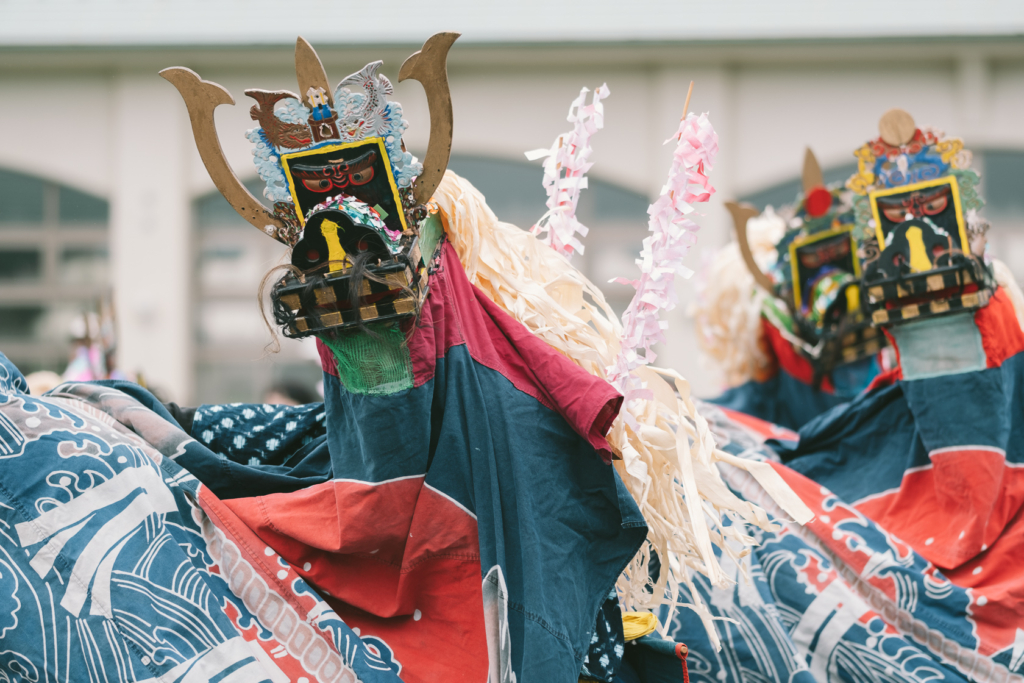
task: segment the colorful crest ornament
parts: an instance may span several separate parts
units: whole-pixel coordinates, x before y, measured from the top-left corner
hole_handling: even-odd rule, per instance
[[[312,47],[300,36],[294,57],[300,96],[287,91],[245,90],[255,102],[249,116],[260,125],[245,135],[253,144],[254,161],[272,208],[267,208],[244,187],[226,161],[214,125],[213,112],[217,105],[234,103],[230,94],[217,84],[201,80],[195,72],[181,67],[167,68],[160,74],[177,87],[187,105],[198,150],[217,188],[244,219],[292,249],[292,270],[274,285],[271,295],[276,320],[287,336],[296,337],[357,325],[369,320],[383,321],[414,316],[427,291],[427,273],[418,246],[419,229],[428,213],[425,207],[448,167],[452,135],[452,111],[446,68],[448,50],[460,34],[439,32],[403,63],[398,80],[416,79],[425,87],[431,122],[430,138],[423,164],[406,150],[401,138],[408,126],[399,103],[389,100],[394,88],[389,80],[379,72],[382,62],[372,62],[331,89],[324,68]]]

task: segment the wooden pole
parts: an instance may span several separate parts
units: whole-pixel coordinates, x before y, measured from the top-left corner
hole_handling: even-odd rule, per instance
[[[681,119],[685,119],[687,114],[690,101],[694,85],[694,81],[691,80],[687,93],[686,98],[684,105],[684,110]]]

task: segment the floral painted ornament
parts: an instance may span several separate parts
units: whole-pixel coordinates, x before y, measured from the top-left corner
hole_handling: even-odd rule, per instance
[[[265,207],[239,180],[225,158],[213,118],[215,107],[235,102],[226,89],[181,66],[166,69],[160,73],[178,89],[187,106],[197,147],[213,182],[242,219],[292,249],[292,269],[272,286],[271,297],[275,320],[287,337],[302,337],[360,325],[366,320],[401,322],[416,315],[427,292],[417,235],[427,213],[425,207],[441,180],[450,157],[452,134],[451,100],[447,77],[447,54],[459,33],[436,33],[402,64],[397,80],[415,79],[424,86],[430,118],[430,135],[422,164],[406,151],[402,138],[407,126],[400,104],[388,100],[394,89],[389,79],[379,73],[382,62],[373,62],[343,79],[332,89],[322,62],[308,42],[298,37],[294,56],[298,92],[246,90],[255,103],[248,113],[260,126],[249,131],[255,163],[273,208]]]
[[[415,232],[425,213],[424,208],[442,178],[450,156],[452,128],[451,100],[446,71],[447,53],[458,36],[455,32],[437,33],[403,63],[397,80],[415,79],[425,86],[430,116],[430,136],[422,164],[406,150],[402,138],[409,123],[403,119],[401,105],[388,99],[394,89],[389,79],[378,73],[382,62],[372,62],[331,88],[323,65],[310,44],[300,37],[296,42],[295,63],[298,92],[250,89],[244,92],[255,101],[248,113],[260,125],[245,134],[254,145],[253,154],[258,175],[266,184],[263,194],[273,205],[268,208],[243,185],[226,160],[212,115],[217,106],[235,103],[228,90],[183,67],[166,68],[160,74],[178,89],[186,104],[200,155],[215,185],[242,218],[271,237],[291,247],[297,242],[311,208],[340,193],[355,196],[372,207],[382,207],[381,218],[395,232]]]

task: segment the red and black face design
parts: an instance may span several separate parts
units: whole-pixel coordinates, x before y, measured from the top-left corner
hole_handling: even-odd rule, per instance
[[[810,270],[815,270],[827,265],[835,265],[850,273],[854,272],[852,261],[852,249],[848,231],[830,238],[825,239],[803,246],[797,247],[796,251],[801,267]]]
[[[898,228],[912,221],[919,221],[932,225],[949,234],[954,248],[963,249],[965,245],[961,245],[961,219],[952,185],[954,179],[943,183],[902,193],[895,193],[872,197],[876,204],[875,211],[884,245],[892,244],[890,235],[895,235]]]
[[[354,197],[377,209],[386,225],[394,231],[404,232],[406,228],[400,197],[388,171],[389,160],[383,146],[377,138],[360,144],[350,146],[332,145],[313,152],[303,152],[282,156],[282,163],[291,181],[293,195],[298,215],[308,220],[311,209],[329,198],[342,194]]]
[[[809,299],[811,287],[826,273],[841,271],[855,277],[859,276],[859,264],[856,260],[855,250],[852,241],[851,230],[847,228],[836,231],[828,231],[795,240],[791,246],[791,251],[795,301],[799,308],[806,308],[810,303]]]
[[[354,194],[350,189],[364,186],[373,180],[375,174],[373,166],[378,156],[377,150],[371,150],[350,162],[343,159],[329,160],[329,165],[317,166],[305,164],[295,164],[291,168],[293,178],[301,183],[307,190],[317,193],[327,193],[343,191],[347,194]]]
[[[913,218],[899,224],[891,234],[890,243],[881,253],[878,259],[869,264],[865,271],[865,281],[869,284],[876,281],[907,276],[915,272],[919,273],[954,264],[955,231],[944,235],[935,231],[931,224],[919,219]]]
[[[878,198],[879,209],[886,221],[896,225],[912,218],[934,217],[943,214],[951,207],[952,195],[951,187],[943,186],[927,190],[911,192],[907,195],[900,195]]]

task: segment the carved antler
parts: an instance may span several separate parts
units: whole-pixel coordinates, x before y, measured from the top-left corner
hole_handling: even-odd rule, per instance
[[[802,184],[805,197],[812,190],[817,187],[824,187],[823,175],[819,164],[812,150],[808,146],[806,149],[802,173]]]
[[[732,216],[742,257],[756,283],[770,293],[774,292],[774,283],[765,273],[761,271],[754,258],[747,237],[747,223],[749,219],[759,214],[758,209],[747,203],[726,202],[725,205]]]
[[[453,114],[447,72],[447,55],[451,46],[461,34],[454,32],[443,32],[432,36],[424,43],[423,48],[405,60],[399,71],[399,82],[411,78],[420,82],[426,93],[431,125],[428,147],[423,162],[423,171],[417,179],[414,189],[414,199],[420,205],[429,201],[443,177],[450,158],[453,130]]]
[[[221,104],[234,104],[234,100],[228,91],[218,84],[202,80],[194,71],[181,67],[171,67],[161,71],[160,75],[177,88],[187,107],[197,148],[212,180],[217,188],[243,219],[283,243],[288,244],[279,234],[279,229],[285,227],[284,222],[274,216],[244,186],[228,164],[218,137],[214,119],[214,109]]]
[[[296,42],[295,56],[296,74],[299,87],[299,102],[305,101],[308,89],[323,88],[326,100],[329,106],[334,107],[333,97],[325,70],[319,57],[308,41],[299,35]]]

